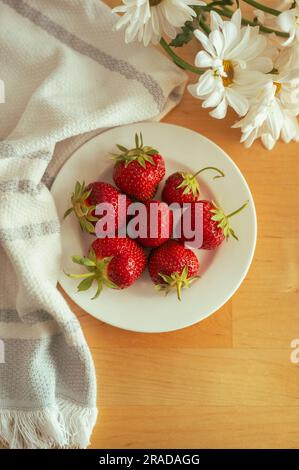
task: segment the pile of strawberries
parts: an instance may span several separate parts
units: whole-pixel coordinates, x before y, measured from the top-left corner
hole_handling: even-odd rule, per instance
[[[131,286],[141,275],[147,265],[151,279],[158,289],[167,293],[174,289],[181,300],[181,289],[188,287],[198,278],[199,262],[195,252],[185,246],[186,239],[183,234],[178,240],[171,239],[173,214],[168,205],[176,203],[181,206],[185,203],[190,203],[191,219],[194,219],[200,203],[203,211],[203,238],[201,248],[210,250],[216,248],[230,235],[237,238],[229,223],[230,218],[245,207],[247,202],[237,210],[227,215],[212,201],[200,200],[200,189],[197,175],[205,170],[214,170],[217,178],[225,175],[222,171],[213,167],[207,167],[194,174],[179,171],[169,176],[162,191],[162,201],[153,199],[160,183],[165,175],[165,162],[158,150],[144,145],[142,135],[135,135],[135,148],[129,149],[121,145],[116,145],[121,153],[112,155],[115,161],[113,178],[117,188],[106,182],[96,181],[86,186],[77,182],[71,198],[72,207],[65,212],[65,217],[72,213],[76,216],[83,231],[95,234],[95,227],[99,219],[94,211],[100,203],[109,203],[113,206],[114,216],[113,220],[116,235],[112,237],[98,238],[94,240],[86,257],[72,256],[74,262],[85,267],[88,272],[81,274],[67,274],[71,277],[81,279],[77,291],[86,291],[96,281],[97,289],[94,298],[98,297],[104,285],[114,289],[122,289]],[[129,237],[120,235],[120,231],[129,221],[127,211],[134,200],[145,204],[148,219],[146,235],[135,240]],[[154,238],[150,226],[150,209],[153,205],[157,206],[157,225]],[[125,210],[119,207],[119,194],[125,195]],[[145,247],[151,248],[150,254],[146,252]]]

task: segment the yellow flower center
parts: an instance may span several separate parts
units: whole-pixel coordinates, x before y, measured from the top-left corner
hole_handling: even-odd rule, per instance
[[[275,95],[278,95],[280,93],[281,89],[281,83],[277,82],[274,81],[273,83],[276,87]]]
[[[151,7],[154,6],[156,6],[162,2],[162,0],[149,0],[149,3]]]
[[[226,77],[222,76],[223,85],[226,87],[232,84],[233,82],[234,74],[234,70],[232,62],[229,60],[223,60],[223,68],[226,74]]]

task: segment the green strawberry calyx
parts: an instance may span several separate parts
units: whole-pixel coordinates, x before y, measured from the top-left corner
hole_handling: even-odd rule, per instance
[[[166,275],[160,272],[159,275],[163,281],[162,283],[156,285],[156,287],[159,291],[163,291],[167,295],[171,291],[175,289],[176,291],[178,300],[181,301],[181,292],[182,288],[189,288],[194,281],[200,277],[198,276],[192,276],[188,277],[188,266],[186,265],[181,273],[175,272],[170,275]]]
[[[101,259],[97,259],[95,252],[91,249],[87,257],[75,256],[72,257],[72,261],[77,264],[84,266],[87,270],[87,273],[78,274],[64,273],[69,277],[75,279],[82,279],[82,280],[77,287],[77,292],[87,291],[95,281],[96,282],[97,288],[95,295],[91,299],[96,299],[102,291],[104,285],[107,287],[114,289],[118,289],[119,287],[109,279],[107,271],[108,266],[113,257],[105,257]]]
[[[129,149],[121,145],[117,144],[117,148],[122,152],[119,154],[111,154],[117,165],[118,164],[124,162],[126,169],[128,165],[134,161],[136,161],[140,164],[142,168],[146,169],[146,162],[150,163],[152,165],[156,165],[153,159],[153,155],[158,155],[159,151],[149,146],[144,146],[143,141],[142,132],[139,136],[136,132],[135,137],[135,148]]]
[[[215,167],[205,167],[198,171],[194,174],[183,172],[179,173],[182,178],[182,182],[175,188],[178,189],[184,189],[182,194],[186,195],[192,193],[193,197],[197,199],[200,195],[200,188],[199,183],[196,177],[201,173],[207,170],[213,170],[217,172],[217,174],[213,179],[224,177],[225,175],[223,171]]]
[[[94,214],[95,206],[88,204],[87,200],[91,193],[91,190],[86,189],[85,182],[81,183],[77,181],[75,187],[75,189],[71,197],[71,202],[72,206],[66,211],[63,218],[65,219],[73,211],[79,221],[82,230],[86,232],[94,234],[95,232],[95,228],[93,222],[97,222],[98,218],[93,215]]]
[[[231,235],[234,239],[238,240],[238,238],[233,229],[231,228],[230,223],[230,218],[239,213],[248,205],[249,201],[247,200],[243,205],[234,211],[226,215],[221,207],[217,205],[213,200],[212,203],[215,208],[210,210],[211,214],[215,214],[211,217],[211,220],[218,222],[218,228],[221,228],[226,239],[228,239]]]

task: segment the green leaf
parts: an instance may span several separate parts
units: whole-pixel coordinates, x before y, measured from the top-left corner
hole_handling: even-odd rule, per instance
[[[210,218],[212,219],[210,220],[218,221],[223,220],[223,218],[222,214],[216,214]]]
[[[92,190],[90,188],[90,190],[83,192],[82,199],[85,200],[90,196]]]
[[[116,145],[119,150],[123,152],[128,152],[126,151],[130,150],[125,147],[121,145],[117,144]]]
[[[119,287],[117,285],[107,278],[105,278],[104,281],[106,286],[113,289],[119,289]]]
[[[69,208],[64,214],[63,219],[65,219],[72,211],[73,213],[73,207]]]
[[[72,261],[77,264],[83,265],[84,261],[84,258],[78,255],[74,255],[73,257],[72,255]]]
[[[97,290],[95,294],[92,298],[92,300],[93,300],[99,297],[100,293],[102,292],[103,286],[102,280],[103,279],[99,278],[97,280]]]
[[[93,282],[94,278],[90,277],[89,277],[80,282],[80,283],[77,287],[77,291],[80,292],[88,290],[91,286]]]
[[[77,181],[75,187],[75,197],[78,197],[81,193],[81,188],[84,188],[85,184],[83,181],[82,186],[81,185],[79,181]]]
[[[232,228],[231,227],[229,231],[230,233],[230,234],[234,239],[238,241],[239,240],[237,236]]]
[[[87,267],[95,267],[96,265],[96,263],[92,260],[88,258],[83,258],[83,262],[82,264]]]
[[[177,34],[177,36],[170,42],[170,46],[177,47],[181,47],[191,41],[193,37],[193,33],[194,29],[192,21],[187,21],[183,27],[182,28],[181,32]]]
[[[88,255],[89,259],[90,259],[96,263],[97,262],[97,258],[94,250],[92,249],[90,249]]]
[[[141,166],[142,168],[146,169],[146,165],[145,160],[143,157],[139,157],[137,161],[138,161],[138,162]]]
[[[95,232],[95,228],[93,224],[87,220],[86,220],[84,225],[85,231],[87,231],[92,234],[96,233]]]
[[[146,155],[143,157],[145,161],[151,163],[149,164],[155,165],[154,161],[152,157],[148,155]]]

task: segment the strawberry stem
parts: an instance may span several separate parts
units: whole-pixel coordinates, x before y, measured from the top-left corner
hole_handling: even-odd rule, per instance
[[[181,295],[182,281],[178,281],[176,285],[177,295],[178,300],[181,301]]]
[[[214,179],[222,177],[226,176],[225,175],[223,171],[217,168],[212,166],[208,166],[208,167],[203,168],[195,173],[196,174],[193,174],[192,178],[196,178],[199,174],[207,170],[213,170],[217,172],[219,174],[215,176]]]
[[[69,277],[75,279],[83,279],[77,287],[78,292],[86,291],[91,287],[94,281],[96,282],[97,288],[96,292],[92,300],[98,297],[103,289],[103,285],[110,288],[118,289],[118,286],[110,280],[107,273],[107,269],[109,264],[113,257],[106,257],[101,259],[97,259],[95,252],[91,249],[89,252],[88,257],[73,256],[72,259],[74,263],[84,266],[88,271],[87,273],[75,274],[64,273]]]
[[[167,294],[171,291],[175,289],[176,291],[178,300],[181,301],[181,288],[189,288],[191,285],[199,276],[192,276],[188,277],[188,266],[186,265],[182,270],[181,274],[178,272],[174,272],[170,275],[166,275],[160,272],[159,275],[163,281],[163,282],[157,285],[158,290],[163,291]]]
[[[73,212],[77,218],[79,222],[81,229],[86,232],[94,234],[95,230],[94,223],[97,222],[98,218],[94,216],[95,206],[89,205],[88,200],[92,190],[87,188],[84,181],[81,183],[77,181],[73,192],[71,198],[71,202],[72,206],[64,213],[63,219]]]
[[[211,209],[212,216],[211,219],[217,222],[217,226],[223,230],[223,233],[226,239],[228,239],[230,235],[231,236],[237,240],[238,240],[238,238],[234,231],[230,226],[230,222],[229,219],[233,216],[240,212],[246,207],[249,202],[248,199],[243,205],[236,210],[227,215],[226,215],[221,207],[217,206],[217,205],[213,200],[212,203],[215,209]]]
[[[248,199],[243,205],[236,210],[227,215],[226,216],[227,219],[232,217],[243,210],[247,205],[248,205],[249,201]]]
[[[119,154],[112,154],[112,158],[115,160],[116,164],[122,163],[123,162],[126,167],[135,160],[146,170],[146,163],[148,163],[155,166],[155,163],[152,157],[160,152],[157,150],[149,146],[144,146],[142,133],[139,134],[135,133],[135,148],[129,149],[121,145],[117,144],[117,148],[122,152]]]

